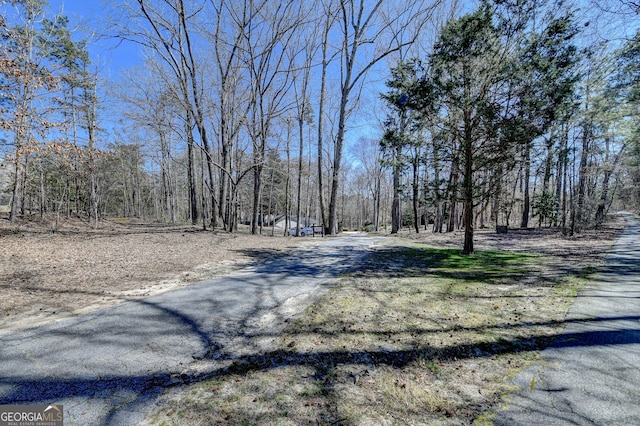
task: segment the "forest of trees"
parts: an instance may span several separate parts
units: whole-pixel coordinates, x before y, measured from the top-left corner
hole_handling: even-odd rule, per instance
[[[473,229],[554,226],[569,234],[601,224],[611,208],[640,209],[640,129],[637,118],[640,96],[640,32],[614,34],[590,20],[622,18],[635,23],[638,7],[623,0],[600,3],[547,0],[481,0],[472,5],[454,0],[325,0],[305,3],[298,0],[113,0],[100,28],[77,29],[68,17],[51,10],[45,0],[9,0],[0,5],[0,201],[6,200],[10,221],[30,215],[80,216],[97,226],[104,217],[134,217],[165,223],[192,223],[205,229],[236,230],[239,224],[249,225],[252,233],[284,233],[293,217],[299,227],[309,217],[333,235],[344,229],[437,232],[465,229],[464,253],[473,253]],[[108,80],[91,58],[92,35],[100,34],[100,40],[134,44],[145,54],[145,63]],[[285,220],[284,229],[274,229],[275,220]]]

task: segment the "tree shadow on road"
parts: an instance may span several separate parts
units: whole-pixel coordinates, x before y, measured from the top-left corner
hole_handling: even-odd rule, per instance
[[[446,348],[422,346],[418,349],[389,351],[318,351],[301,353],[294,349],[286,350],[281,349],[259,354],[236,356],[222,352],[215,355],[216,361],[208,371],[192,374],[182,373],[178,370],[171,370],[145,375],[117,375],[102,377],[84,377],[62,378],[50,377],[37,380],[16,378],[0,378],[0,388],[4,388],[0,400],[1,404],[18,403],[49,403],[81,397],[93,399],[102,399],[113,407],[108,416],[99,423],[106,425],[119,423],[121,412],[136,412],[139,407],[163,394],[168,388],[204,382],[208,380],[289,366],[306,366],[315,369],[314,380],[321,383],[326,395],[330,395],[335,385],[343,378],[330,373],[335,366],[369,366],[372,370],[384,365],[400,369],[418,361],[447,361],[493,357],[505,354],[539,350],[551,342],[548,336],[534,336],[525,340],[505,341],[481,344],[451,346]],[[565,334],[558,334],[555,339],[561,347],[592,345],[640,344],[640,334],[637,329]],[[335,407],[327,406],[319,416],[339,422],[340,416]],[[618,319],[625,321],[637,321],[638,317]],[[215,368],[215,363],[225,365]],[[75,420],[82,422],[81,415]]]
[[[113,407],[106,418],[99,419],[101,424],[115,424],[121,421],[123,413],[136,412],[170,388],[283,367],[306,366],[314,370],[313,379],[322,385],[322,391],[330,401],[341,378],[333,372],[336,366],[366,366],[372,369],[387,366],[400,369],[417,362],[445,362],[455,360],[484,359],[509,354],[537,351],[553,343],[562,347],[579,347],[587,345],[632,345],[640,343],[640,334],[636,329],[625,328],[579,333],[531,334],[524,338],[488,338],[484,341],[443,345],[429,345],[424,338],[438,333],[461,332],[492,333],[499,329],[546,327],[561,327],[570,322],[638,322],[640,316],[631,316],[552,321],[524,322],[520,321],[500,322],[491,325],[446,327],[438,330],[405,325],[391,333],[416,336],[415,344],[406,344],[404,349],[358,349],[352,346],[341,349],[321,347],[313,350],[298,349],[295,344],[271,350],[239,351],[220,343],[217,323],[208,323],[199,316],[188,314],[186,309],[178,308],[149,299],[131,301],[154,313],[146,320],[164,324],[178,324],[182,334],[194,337],[199,342],[191,355],[195,369],[174,365],[148,373],[128,373],[94,376],[90,374],[58,375],[53,370],[49,377],[40,379],[4,374],[0,378],[0,403],[46,403],[83,398],[102,400]],[[257,315],[278,310],[284,302],[275,300],[273,290],[285,279],[301,279],[322,276],[332,279],[347,275],[357,279],[419,278],[428,275],[435,279],[457,280],[503,286],[506,271],[517,280],[524,280],[532,270],[525,266],[537,262],[536,256],[506,252],[480,252],[472,263],[459,257],[457,250],[386,246],[373,252],[351,248],[341,251],[311,249],[293,252],[264,261],[260,251],[245,251],[261,259],[251,266],[257,272],[270,274],[271,278],[263,283],[249,283],[259,294],[258,302],[244,318],[238,318],[239,334],[248,339],[278,338],[281,334],[279,329],[250,328]],[[318,409],[318,418],[329,424],[339,424],[344,420],[335,400],[331,404]],[[632,263],[609,266],[602,272],[630,274],[634,272]],[[207,307],[207,301],[198,300],[198,293],[193,291],[193,303],[200,303],[203,311],[220,307]],[[282,325],[289,321],[289,316],[276,314],[275,322]],[[361,331],[344,328],[339,334],[357,336]],[[391,331],[381,329],[366,333],[388,337]],[[65,331],[65,338],[84,338],[70,329]],[[336,330],[312,330],[317,335],[334,335]],[[22,357],[24,354],[0,351],[3,357]],[[121,350],[126,351],[130,340],[123,339]],[[286,336],[293,342],[299,337],[295,333]],[[565,273],[574,271],[568,264]],[[81,422],[82,415],[78,414],[77,421]],[[382,310],[391,308],[381,304]]]

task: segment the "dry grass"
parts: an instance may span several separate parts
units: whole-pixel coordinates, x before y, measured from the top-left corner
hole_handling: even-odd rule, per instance
[[[503,235],[481,230],[476,236],[477,254],[470,258],[458,256],[463,234],[406,233],[374,251],[357,272],[347,276],[287,327],[274,343],[275,350],[265,353],[249,353],[216,374],[202,374],[200,382],[168,389],[159,402],[163,408],[147,419],[150,424],[200,425],[208,424],[285,425],[414,425],[490,423],[491,409],[509,389],[504,379],[536,359],[537,351],[554,336],[580,286],[589,278],[587,273],[597,266],[622,224],[614,222],[611,227],[569,238],[548,230],[518,231]],[[98,231],[79,221],[52,223],[23,222],[15,226],[0,218],[0,328],[5,330],[61,317],[180,286],[211,277],[312,242],[306,239],[205,232],[192,227],[168,227],[122,221],[105,223]]]
[[[545,231],[497,236],[489,233],[478,236],[479,253],[469,258],[460,256],[449,244],[429,245],[429,235],[390,240],[389,245],[376,250],[358,272],[346,277],[285,330],[275,352],[244,359],[210,380],[169,392],[163,401],[164,409],[148,419],[151,424],[181,425],[190,424],[300,425],[305,424],[339,425],[431,425],[490,424],[491,409],[510,389],[504,380],[537,358],[539,349],[548,344],[561,326],[566,312],[581,285],[588,280],[588,272],[598,264],[620,226],[576,238],[567,238]]]
[[[24,220],[12,225],[7,219],[0,219],[0,331],[7,331],[83,313],[120,302],[169,290],[214,277],[281,253],[283,249],[309,244],[312,240],[278,236],[253,236],[245,228],[234,234],[217,231],[201,231],[199,227],[151,224],[122,219],[102,222],[98,229],[93,229],[87,222],[76,219],[48,220]]]

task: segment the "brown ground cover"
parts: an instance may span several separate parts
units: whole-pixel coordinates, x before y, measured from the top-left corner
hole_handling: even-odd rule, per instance
[[[448,424],[490,424],[491,411],[510,390],[505,379],[536,359],[536,352],[556,334],[578,289],[588,281],[588,274],[600,265],[624,222],[616,216],[604,227],[567,237],[552,229],[513,230],[500,236],[491,230],[478,230],[475,237],[478,254],[468,263],[457,255],[463,240],[462,232],[443,234],[404,232],[374,248],[370,257],[288,325],[263,352],[243,358],[225,367],[215,363],[195,367],[219,371],[203,381],[168,388],[159,402],[159,411],[147,419],[152,424]],[[246,233],[203,232],[190,226],[164,226],[123,221],[107,221],[96,231],[80,220],[61,221],[52,232],[53,225],[45,221],[28,221],[16,224],[0,218],[0,332],[56,319],[197,282],[317,242],[309,238],[253,236]],[[495,268],[484,260],[503,262]]]
[[[12,224],[5,218],[0,218],[0,332],[79,314],[137,297],[141,297],[186,285],[222,274],[264,258],[274,255],[283,249],[309,243],[311,239],[305,240],[280,236],[254,236],[243,230],[236,234],[217,231],[202,232],[198,227],[184,226],[169,226],[124,220],[111,220],[103,222],[98,229],[94,229],[87,223],[78,219],[64,219],[56,224],[52,221],[35,219]]]
[[[293,320],[260,351],[239,356],[235,361],[203,363],[200,378],[166,390],[157,403],[158,411],[148,416],[146,425],[252,424],[277,425],[323,424],[330,425],[490,425],[496,409],[508,401],[509,392],[513,390],[507,379],[538,359],[538,351],[548,345],[561,331],[566,313],[579,289],[589,281],[589,274],[599,266],[623,223],[616,219],[603,228],[568,237],[550,229],[515,230],[504,236],[487,229],[476,233],[477,253],[469,259],[459,255],[463,236],[460,232],[442,235],[405,233],[378,243],[356,271],[350,273]]]
[[[98,229],[93,229],[87,222],[76,219],[64,219],[60,222],[39,219],[23,220],[14,224],[0,217],[0,330],[4,331],[78,314],[136,297],[146,296],[220,275],[253,262],[257,253],[264,258],[310,241],[271,235],[271,230],[264,231],[267,235],[253,236],[242,230],[234,235],[224,232],[202,232],[198,227],[157,225],[127,220],[111,220],[103,222]],[[549,229],[518,231],[498,235],[489,230],[476,231],[476,247],[480,249],[501,249],[549,255],[559,269],[549,269],[548,274],[579,268],[600,258],[623,225],[620,219],[614,218],[603,229],[586,231],[574,237],[564,237]],[[457,248],[462,246],[463,234],[458,232],[448,234],[416,233],[404,231],[402,237],[434,246]]]

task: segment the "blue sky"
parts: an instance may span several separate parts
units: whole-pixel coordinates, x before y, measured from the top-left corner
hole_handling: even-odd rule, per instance
[[[92,61],[99,66],[104,77],[108,79],[116,79],[121,69],[141,64],[142,58],[134,44],[127,42],[122,42],[119,46],[115,40],[101,40],[89,45]],[[97,29],[105,26],[104,18],[109,12],[105,6],[106,0],[49,0],[49,10],[52,15],[60,11],[70,18],[71,28],[79,28],[79,37],[87,37],[89,34],[81,28]],[[594,0],[581,0],[577,0],[579,21],[590,21],[592,30],[614,39],[632,36],[638,25],[638,15],[616,14],[610,14],[604,17],[598,7],[594,7]],[[607,5],[609,1],[619,4],[619,0],[596,0],[596,3]],[[466,5],[477,2],[462,2]]]
[[[108,80],[117,79],[121,70],[143,63],[142,58],[135,44],[128,42],[119,43],[115,40],[99,40],[95,41],[88,31],[104,27],[104,17],[108,12],[105,8],[102,0],[48,0],[49,4],[48,9],[52,15],[59,12],[70,18],[70,29],[77,29],[77,39],[89,38],[91,42],[89,46],[91,60],[99,69],[101,74]]]
[[[103,39],[90,43],[89,47],[91,61],[98,67],[99,73],[106,81],[118,81],[121,71],[143,63],[143,57],[135,44],[128,42],[122,42],[112,39]],[[106,27],[106,21],[105,17],[109,16],[109,11],[105,5],[109,0],[48,0],[50,15],[60,12],[70,18],[70,25],[72,29],[77,28],[77,39],[88,38],[93,41],[88,31]],[[578,4],[582,6],[579,10],[578,19],[581,23],[590,22],[588,29],[610,38],[624,40],[624,32],[628,36],[634,32],[638,25],[638,15],[605,15],[593,4],[594,0],[578,0]],[[352,118],[347,138],[357,140],[360,136],[364,136],[375,139],[379,137],[379,128],[375,119],[380,117],[360,116],[359,119]],[[595,0],[608,5],[608,1],[615,2],[620,0]],[[368,96],[377,97],[376,87]],[[593,42],[593,37],[585,37],[589,42]],[[467,7],[472,2],[462,2]]]

